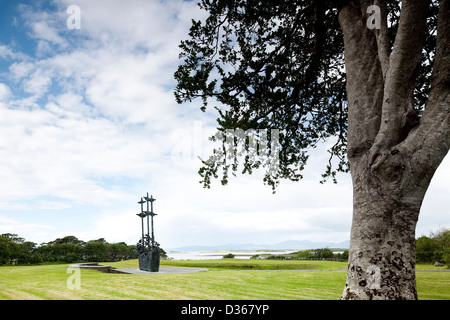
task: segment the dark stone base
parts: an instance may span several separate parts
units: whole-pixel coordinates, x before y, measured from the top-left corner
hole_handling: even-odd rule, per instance
[[[159,271],[160,261],[160,253],[158,249],[155,249],[146,251],[140,253],[138,257],[139,259],[139,269],[144,271],[153,272],[157,272]]]

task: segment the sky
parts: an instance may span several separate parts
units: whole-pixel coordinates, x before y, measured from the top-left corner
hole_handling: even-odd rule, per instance
[[[262,180],[262,173],[232,177],[226,187],[214,180],[210,189],[204,189],[197,172],[201,164],[197,157],[207,157],[212,149],[208,137],[213,134],[218,116],[212,108],[205,113],[200,111],[201,101],[177,105],[173,92],[176,85],[173,74],[179,64],[180,41],[187,38],[191,20],[206,17],[194,2],[176,0],[110,0],[106,1],[76,0],[15,1],[0,0],[0,234],[13,233],[38,244],[71,235],[85,241],[104,238],[109,242],[137,243],[141,233],[140,206],[137,202],[148,193],[154,196],[154,219],[155,237],[164,249],[193,245],[218,245],[238,243],[269,244],[291,240],[341,242],[350,239],[352,208],[352,190],[350,174],[338,174],[338,184],[319,182],[328,160],[327,143],[311,151],[309,163],[300,182],[282,181],[275,194]],[[425,198],[415,236],[426,235],[445,227],[450,229],[450,160],[448,155],[436,173]]]

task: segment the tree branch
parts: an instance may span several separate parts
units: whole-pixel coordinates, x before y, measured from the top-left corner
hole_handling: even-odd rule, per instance
[[[390,66],[386,81],[386,86],[392,85],[397,95],[409,94],[413,90],[414,84],[414,71],[420,61],[426,28],[426,21],[430,0],[411,0],[407,1],[403,1],[398,31],[390,58],[389,64]]]
[[[436,47],[436,55],[433,69],[431,89],[427,105],[418,128],[414,130],[405,142],[410,151],[415,152],[411,164],[418,170],[424,170],[428,168],[436,169],[447,154],[450,147],[450,45],[450,21],[448,18],[450,15],[450,0],[441,0],[438,18],[437,38]]]
[[[419,125],[410,132],[404,141],[384,151],[380,158],[374,165],[380,167],[382,162],[384,168],[397,175],[401,172],[408,172],[411,174],[404,174],[398,189],[409,196],[403,200],[412,205],[420,205],[427,189],[436,170],[447,154],[450,147],[450,49],[448,45],[450,41],[450,22],[447,18],[450,14],[450,0],[441,0],[438,21],[437,41],[435,62],[433,66],[432,85],[427,104]]]
[[[380,7],[380,12],[381,18],[380,25],[380,29],[373,29],[376,36],[378,50],[378,54],[380,62],[382,69],[383,77],[385,80],[387,72],[389,68],[389,59],[391,51],[388,34],[387,25],[387,8],[385,0],[377,0],[373,3],[379,7]]]
[[[449,18],[450,12],[450,0],[440,0],[440,8],[438,18],[436,54],[431,83],[431,93],[443,90],[449,92],[450,74],[450,22]]]
[[[379,129],[380,123],[381,108],[383,96],[383,76],[381,69],[376,41],[373,32],[367,28],[366,21],[362,16],[366,16],[360,10],[359,3],[349,2],[342,7],[339,13],[339,22],[343,30],[344,36],[344,43],[347,86],[348,110],[348,157],[351,165],[352,159],[360,156],[370,149]]]
[[[369,166],[375,169],[380,165],[385,157],[385,152],[405,139],[409,132],[418,122],[418,117],[414,109],[413,102],[413,93],[415,84],[416,70],[420,62],[425,35],[426,27],[426,21],[430,0],[406,0],[402,2],[402,7],[398,30],[392,52],[389,61],[389,68],[386,73],[380,130],[371,149],[369,157]]]

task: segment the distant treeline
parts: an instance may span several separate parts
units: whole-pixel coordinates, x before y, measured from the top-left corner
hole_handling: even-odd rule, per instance
[[[437,262],[446,263],[450,268],[450,229],[444,228],[435,233],[431,233],[429,237],[425,236],[419,237],[416,241],[416,262],[423,262],[427,263],[430,262],[432,263]]]
[[[15,234],[8,233],[0,235],[0,265],[20,265],[59,262],[67,263],[80,262],[110,262],[133,259],[137,259],[136,245],[128,245],[124,242],[114,243],[109,243],[103,238],[86,242],[78,239],[74,236],[67,236],[47,243],[43,243],[38,246],[37,244],[24,239]],[[160,256],[165,257],[164,250]]]
[[[423,235],[416,240],[416,263],[432,263],[439,262],[445,264],[450,267],[450,229],[445,228],[433,233],[428,237]],[[273,255],[255,255],[251,257],[254,259],[289,260],[321,260],[344,261],[348,261],[349,250],[334,250],[339,252],[333,252],[332,249],[326,248],[322,248],[320,249],[304,250],[287,254]],[[232,256],[224,256],[224,258],[229,258]]]
[[[342,261],[348,261],[348,256],[349,250],[339,250],[339,252],[334,252],[328,248],[322,248],[316,249],[304,250],[287,254],[268,255],[256,255],[252,256],[252,259],[257,259],[280,260],[319,260]]]

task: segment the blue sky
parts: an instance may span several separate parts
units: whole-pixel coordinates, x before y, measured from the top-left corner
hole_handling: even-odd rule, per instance
[[[139,206],[136,202],[148,192],[155,197],[155,231],[157,240],[165,249],[188,245],[216,245],[232,243],[274,243],[289,240],[304,240],[340,242],[349,239],[352,207],[351,181],[349,175],[339,175],[339,184],[319,184],[328,156],[323,147],[313,150],[304,180],[298,183],[282,182],[275,195],[263,184],[261,174],[234,177],[225,188],[216,180],[211,189],[202,189],[197,172],[200,165],[197,156],[208,156],[211,146],[207,138],[214,130],[216,115],[212,109],[205,113],[200,112],[200,102],[177,105],[173,95],[174,81],[173,74],[177,67],[180,41],[186,39],[192,18],[200,18],[204,15],[194,3],[179,0],[161,1],[148,0],[122,1],[63,0],[55,1],[0,1],[0,233],[16,233],[30,241],[41,243],[68,235],[74,235],[85,241],[103,237],[110,242],[124,241],[130,244],[136,243],[140,235]],[[425,200],[416,235],[426,235],[442,227],[450,227],[448,191],[450,187],[450,162],[448,156],[436,174]],[[80,7],[81,29],[67,29],[67,9],[72,4]]]

